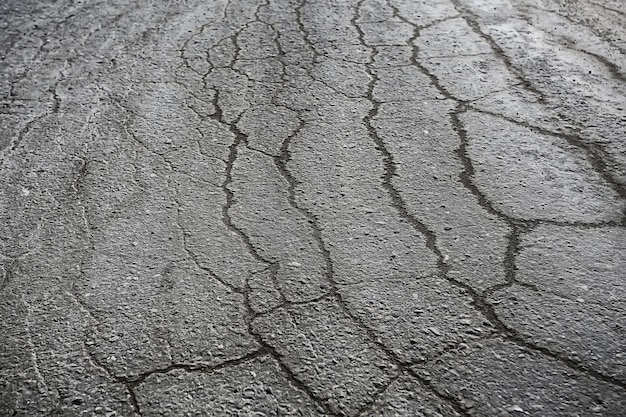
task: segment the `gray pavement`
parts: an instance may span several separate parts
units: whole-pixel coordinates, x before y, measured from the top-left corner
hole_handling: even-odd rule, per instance
[[[0,415],[5,416],[534,416],[625,416],[626,403],[626,4],[621,0],[227,0],[56,0],[4,0],[0,2],[0,245]]]

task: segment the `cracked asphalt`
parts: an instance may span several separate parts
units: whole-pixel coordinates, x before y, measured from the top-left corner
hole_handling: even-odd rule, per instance
[[[619,0],[153,0],[5,0],[0,3],[0,216],[1,272],[0,293],[0,415],[5,416],[473,416],[625,416],[626,405],[626,3]]]

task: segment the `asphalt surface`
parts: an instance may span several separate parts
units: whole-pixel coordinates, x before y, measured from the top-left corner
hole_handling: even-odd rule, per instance
[[[625,416],[626,405],[626,4],[621,0],[386,0],[338,1],[252,0],[48,1],[4,0],[0,2],[0,242],[2,246],[0,298],[0,415],[5,416],[488,416]]]

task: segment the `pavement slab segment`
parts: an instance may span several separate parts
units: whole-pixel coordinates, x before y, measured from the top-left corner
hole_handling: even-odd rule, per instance
[[[277,262],[276,280],[283,296],[289,301],[305,301],[318,298],[330,291],[330,284],[327,279],[326,263],[323,252],[313,236],[313,231],[306,217],[289,203],[285,197],[289,185],[275,165],[272,157],[243,148],[240,151],[233,170],[233,182],[230,187],[234,195],[233,205],[230,210],[231,219],[250,239],[251,245],[258,247],[257,251],[268,263]]]
[[[456,417],[463,415],[429,390],[416,378],[412,376],[402,375],[392,382],[385,392],[376,401],[363,415],[371,417]]]
[[[508,417],[523,414],[541,416],[569,416],[573,415],[600,416],[619,416],[624,409],[626,401],[622,389],[606,383],[598,381],[531,350],[525,349],[504,340],[493,339],[456,352],[452,352],[423,367],[414,367],[415,372],[427,380],[440,392],[451,395],[460,403],[467,415]]]
[[[584,152],[557,137],[543,135],[528,128],[487,115],[467,111],[461,117],[468,141],[467,151],[474,168],[473,180],[476,185],[493,203],[496,208],[512,218],[528,220],[543,220],[564,223],[586,223],[621,222],[624,203],[608,183],[597,173]],[[514,148],[507,145],[516,142]]]
[[[394,184],[405,199],[407,211],[423,222],[437,236],[437,245],[445,259],[448,276],[482,291],[506,281],[505,260],[507,242],[511,227],[488,207],[481,207],[481,201],[461,182],[461,174],[467,169],[457,155],[461,142],[450,120],[441,119],[440,115],[454,112],[454,103],[447,101],[416,101],[382,103],[372,124],[395,158],[395,166],[398,177],[394,178]],[[421,146],[414,146],[418,141]]]
[[[277,309],[273,312],[259,316],[252,323],[253,330],[265,341],[276,350],[282,361],[293,373],[295,377],[309,387],[315,395],[329,405],[335,414],[351,416],[358,415],[359,410],[370,402],[372,397],[382,388],[386,387],[397,374],[398,370],[396,364],[370,340],[366,332],[358,326],[346,312],[344,307],[331,297],[317,302]]]
[[[489,336],[494,329],[481,313],[472,306],[473,298],[462,288],[456,287],[444,279],[437,277],[421,277],[410,280],[398,278],[391,278],[341,286],[339,292],[346,304],[380,339],[381,344],[389,348],[402,363],[415,363],[427,361],[448,350],[471,341]]]
[[[218,416],[246,415],[251,416],[324,416],[328,415],[291,381],[281,368],[279,363],[268,355],[261,355],[229,366],[206,371],[190,371],[175,369],[165,373],[154,374],[145,379],[137,388],[137,398],[142,404],[142,414],[147,415],[160,416],[183,415],[206,415],[209,410],[211,415]]]
[[[537,345],[580,363],[588,369],[600,370],[618,381],[624,382],[626,370],[623,335],[626,309],[623,284],[623,275],[626,259],[625,253],[626,237],[622,228],[608,228],[585,229],[542,226],[523,236],[520,243],[520,252],[516,260],[517,270],[516,279],[520,284],[494,292],[490,297],[499,318],[509,326]]]
[[[620,66],[624,63],[625,16],[603,7],[597,2],[581,2],[580,7],[572,7],[564,1],[556,4],[540,1],[514,3],[507,0],[499,1],[496,7],[482,0],[457,1],[466,20],[478,34],[490,43],[498,55],[524,82],[529,89],[542,97],[546,107],[557,111],[560,119],[566,121],[574,127],[574,133],[591,152],[602,155],[604,161],[610,168],[610,177],[623,186],[625,182],[626,164],[623,137],[625,132],[624,115],[626,110],[624,85],[625,75]],[[590,31],[603,34],[601,41],[592,49],[580,41],[583,31]],[[564,25],[554,22],[547,25],[544,9],[566,17],[565,29],[558,29]],[[534,123],[529,117],[527,123]]]

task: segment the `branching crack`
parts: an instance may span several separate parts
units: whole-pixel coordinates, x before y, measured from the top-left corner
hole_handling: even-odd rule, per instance
[[[471,10],[461,4],[460,0],[451,0],[456,9],[460,11],[463,18],[474,32],[489,44],[494,54],[503,61],[508,70],[517,75],[526,90],[536,95],[540,104],[546,105],[548,101],[548,97],[528,80],[523,71],[513,64],[510,59],[494,39],[489,35],[483,32],[477,17]],[[586,153],[591,164],[596,171],[623,199],[626,198],[624,185],[619,182],[608,170],[606,160],[608,157],[607,153],[603,150],[600,144],[587,142],[578,136],[565,134],[556,134],[556,136],[567,141],[568,143],[581,149]],[[616,79],[624,81],[624,76],[617,66],[598,54],[581,51],[588,53],[602,63]],[[626,225],[626,208],[623,213],[622,224]],[[447,93],[452,100],[462,103]],[[548,135],[555,136],[552,132],[548,133],[540,132]],[[441,86],[437,84],[437,88],[441,90]],[[464,103],[466,106],[470,103]]]
[[[473,14],[472,14],[461,4],[459,0],[451,0],[457,10],[461,13],[461,17],[465,20],[474,33],[487,42],[493,52],[505,65],[508,70],[519,78],[527,91],[531,92],[537,97],[539,102],[543,104],[547,102],[545,95],[528,81],[525,77],[523,71],[516,67],[493,38],[481,30],[480,25]]]
[[[419,35],[419,28],[401,15],[396,7],[390,5],[397,17],[414,28],[414,36],[406,43],[413,48],[412,64],[423,74],[427,76],[433,86],[446,98],[457,103],[456,109],[450,114],[450,120],[458,135],[461,143],[456,153],[463,164],[464,168],[460,175],[460,181],[476,198],[479,204],[488,211],[507,223],[509,227],[508,243],[503,263],[506,273],[506,282],[488,290],[485,294],[480,294],[470,286],[451,278],[447,274],[448,268],[440,251],[436,245],[436,235],[415,219],[413,223],[418,231],[426,236],[428,247],[438,256],[438,264],[441,276],[454,285],[464,289],[472,297],[475,308],[501,333],[509,340],[520,346],[542,353],[561,362],[574,370],[587,374],[599,380],[623,387],[623,383],[609,376],[596,371],[581,363],[570,359],[559,353],[537,345],[531,342],[514,329],[507,326],[498,318],[492,305],[486,300],[486,296],[497,289],[501,289],[515,284],[528,286],[524,283],[518,282],[515,277],[515,258],[519,249],[520,236],[532,229],[538,222],[512,218],[494,208],[492,204],[473,182],[472,178],[474,173],[473,164],[467,152],[468,141],[465,129],[460,119],[460,115],[469,109],[469,103],[455,97],[443,87],[437,77],[419,62],[418,51],[414,41]],[[494,49],[495,53],[500,56],[504,54],[490,37],[485,38]],[[579,147],[586,145],[572,137],[568,138]],[[391,177],[396,170],[392,167],[387,169],[386,176]],[[603,166],[600,158],[593,167],[599,168]],[[475,30],[479,30],[478,23],[469,21],[470,26],[474,25]],[[388,164],[393,161],[388,157],[384,156]],[[383,142],[376,135],[373,140]],[[371,82],[375,82],[374,74]],[[390,153],[382,151],[383,155]],[[401,198],[397,203],[402,203]]]

